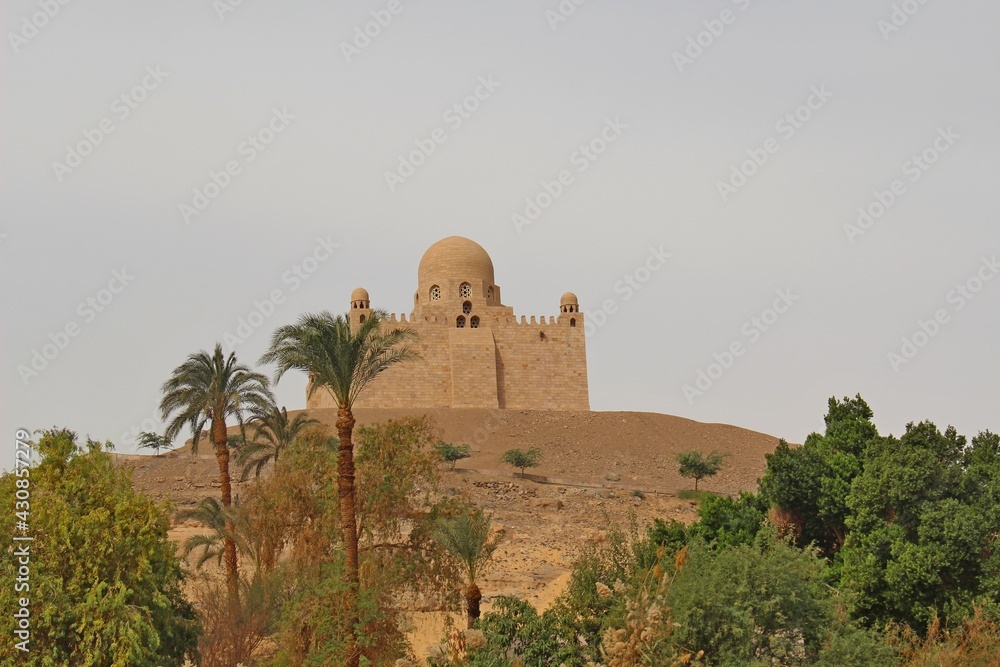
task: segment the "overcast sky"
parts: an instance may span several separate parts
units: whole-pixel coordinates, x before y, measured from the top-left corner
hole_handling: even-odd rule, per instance
[[[650,411],[746,427],[798,442],[821,426],[828,396],[864,395],[882,432],[900,434],[907,421],[929,419],[967,434],[1000,429],[1000,300],[998,203],[1000,7],[996,2],[705,0],[364,1],[173,0],[169,2],[5,0],[0,8],[5,41],[0,66],[0,331],[3,357],[0,465],[10,469],[15,429],[66,426],[131,451],[130,434],[152,427],[161,384],[187,355],[228,339],[242,361],[255,364],[273,329],[306,311],[347,309],[351,289],[364,285],[377,308],[410,312],[420,256],[436,239],[455,234],[475,239],[492,255],[504,301],[519,315],[556,315],[561,293],[574,290],[588,316],[587,351],[592,409]],[[291,374],[276,388],[281,404],[304,407],[304,378]]]

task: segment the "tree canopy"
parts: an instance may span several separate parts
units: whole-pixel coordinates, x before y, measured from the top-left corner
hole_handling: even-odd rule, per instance
[[[9,612],[2,615],[0,629],[7,639],[0,649],[0,660],[5,664],[47,665],[91,665],[95,667],[157,667],[182,664],[196,649],[199,630],[193,608],[181,592],[182,570],[173,545],[167,538],[169,509],[133,487],[129,470],[116,466],[108,452],[112,445],[88,440],[85,446],[78,445],[73,431],[55,428],[41,432],[36,447],[42,459],[24,478],[11,473],[0,476],[0,504],[14,508],[17,481],[30,480],[30,573],[27,590],[15,591],[17,558],[0,559],[0,607],[13,611],[17,597],[30,598],[31,625],[30,652],[23,653],[13,647],[14,618]],[[14,534],[14,513],[5,511],[0,519],[5,536]]]

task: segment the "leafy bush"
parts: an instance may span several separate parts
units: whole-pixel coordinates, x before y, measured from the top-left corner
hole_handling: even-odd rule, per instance
[[[752,544],[765,523],[767,505],[759,496],[743,492],[737,499],[714,495],[706,497],[698,509],[699,521],[690,527],[688,536],[699,536],[721,549],[740,544]]]
[[[453,470],[457,461],[463,459],[471,457],[471,446],[467,444],[463,444],[457,445],[440,440],[434,445],[435,452],[441,457],[442,461],[451,464],[450,468]]]
[[[525,452],[519,449],[514,449],[506,451],[501,458],[503,462],[520,469],[523,476],[526,469],[536,467],[540,464],[542,458],[542,454],[540,450],[535,447]]]
[[[23,544],[30,544],[30,590],[16,589],[19,557],[11,554],[0,560],[0,606],[5,610],[0,623],[5,640],[0,648],[0,663],[32,665],[88,664],[96,667],[124,665],[143,667],[181,665],[187,657],[194,657],[199,629],[193,609],[181,590],[183,576],[175,545],[166,537],[170,525],[168,508],[133,487],[130,469],[117,466],[107,452],[112,445],[88,440],[85,448],[77,445],[75,432],[56,428],[42,432],[36,448],[42,459],[36,466],[0,476],[0,528],[8,540],[15,532],[15,501],[18,491],[29,490],[31,543],[13,542],[7,548],[12,551]],[[14,648],[17,601],[21,596],[30,598],[31,632],[28,654]]]
[[[695,479],[695,490],[698,491],[698,484],[701,479],[716,475],[721,468],[723,461],[723,455],[715,451],[705,455],[697,451],[677,454],[677,461],[680,465],[679,472],[681,476]]]

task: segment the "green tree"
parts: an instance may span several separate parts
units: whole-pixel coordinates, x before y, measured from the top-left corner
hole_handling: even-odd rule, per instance
[[[709,455],[704,455],[700,452],[694,451],[678,454],[676,460],[680,464],[679,471],[682,477],[695,479],[695,488],[697,492],[699,481],[704,478],[714,476],[721,469],[723,461],[723,455],[713,450]]]
[[[168,539],[169,509],[133,487],[130,468],[116,465],[108,452],[112,445],[88,441],[85,447],[78,446],[73,431],[55,428],[41,432],[36,448],[41,458],[36,466],[0,476],[0,500],[5,508],[14,508],[18,489],[30,491],[29,530],[30,542],[13,542],[13,550],[27,543],[29,577],[18,582],[18,558],[10,554],[0,560],[0,605],[5,610],[0,623],[5,640],[0,645],[0,663],[37,666],[158,667],[182,664],[186,657],[194,660],[199,630],[194,610],[182,593],[183,573],[173,545]],[[21,597],[30,599],[30,652],[15,649],[16,610]],[[8,537],[15,534],[15,514],[11,511],[0,512],[0,527]]]
[[[688,530],[688,536],[699,536],[719,549],[723,549],[740,544],[753,544],[757,536],[765,524],[767,505],[759,496],[743,492],[735,499],[723,496],[708,496],[698,506],[699,521],[691,525]]]
[[[339,438],[338,495],[345,553],[344,580],[348,588],[355,591],[348,599],[351,634],[347,639],[348,650],[347,667],[358,667],[360,656],[353,634],[360,613],[358,605],[358,548],[353,431],[355,424],[353,406],[359,395],[379,376],[394,365],[415,357],[415,351],[406,344],[417,336],[410,328],[388,328],[384,312],[377,311],[355,328],[346,317],[325,312],[303,315],[296,324],[281,327],[274,333],[269,348],[261,358],[262,363],[276,363],[275,382],[291,369],[303,371],[309,375],[308,395],[312,395],[320,389],[330,392],[338,406],[336,426]]]
[[[667,585],[663,601],[676,626],[667,646],[704,650],[706,664],[723,666],[836,664],[842,666],[895,665],[891,652],[881,646],[874,636],[859,631],[838,613],[834,597],[825,582],[826,562],[813,551],[800,549],[762,533],[754,543],[713,551],[701,540],[692,540],[687,549],[686,558]],[[843,659],[847,653],[839,637],[850,636],[857,647],[849,659],[833,663],[830,650]]]
[[[542,453],[538,448],[533,448],[523,452],[521,449],[512,449],[505,452],[502,456],[502,462],[520,469],[522,478],[527,468],[537,467],[540,463],[542,459]]]
[[[457,445],[440,440],[434,445],[434,449],[444,462],[450,463],[450,469],[454,470],[456,462],[459,460],[471,457],[471,446],[467,444],[461,444]]]
[[[254,410],[264,410],[274,402],[266,377],[237,362],[235,354],[224,355],[220,344],[216,344],[213,355],[200,351],[189,356],[186,362],[177,367],[161,389],[164,395],[160,407],[163,420],[169,420],[163,437],[173,440],[185,425],[189,425],[193,435],[192,452],[196,454],[203,426],[211,421],[211,437],[219,470],[222,507],[228,510],[232,504],[231,478],[229,469],[230,453],[228,445],[227,418],[234,418],[243,427],[245,415]],[[238,594],[238,561],[236,546],[230,536],[224,538],[224,560],[230,594],[235,598]],[[226,529],[231,533],[233,528],[230,524]]]
[[[308,430],[281,458],[272,474],[241,494],[241,504],[253,517],[255,530],[297,575],[297,594],[282,614],[281,630],[274,640],[281,647],[279,664],[306,665],[343,665],[347,654],[346,639],[352,626],[364,657],[373,664],[390,664],[404,652],[405,638],[399,630],[402,601],[416,599],[435,608],[457,608],[459,597],[455,594],[464,574],[433,537],[439,516],[454,516],[463,506],[450,499],[439,499],[436,491],[441,473],[432,447],[438,436],[427,417],[392,420],[355,429],[360,586],[350,589],[343,581],[344,557],[337,496],[338,439],[323,427]],[[358,593],[361,613],[356,624],[348,624],[347,601],[352,590]]]
[[[760,484],[761,494],[768,503],[780,510],[779,516],[789,524],[801,547],[815,542],[827,556],[832,556],[843,544],[849,510],[846,503],[854,478],[860,473],[868,448],[879,435],[872,421],[873,412],[859,394],[855,398],[829,399],[825,434],[810,433],[802,447],[792,448],[783,439],[774,452],[766,455],[767,468]]]
[[[970,451],[964,438],[950,427],[942,434],[932,422],[910,423],[899,440],[891,436],[872,443],[862,472],[854,481],[847,503],[851,513],[847,520],[848,535],[841,553],[843,565],[841,583],[854,614],[869,624],[880,625],[890,620],[903,623],[922,631],[937,616],[947,625],[971,615],[978,600],[1000,598],[993,570],[992,551],[1000,525],[995,508],[989,508],[989,474],[973,483],[966,467],[967,457],[980,459],[984,465],[976,471],[996,470],[994,435],[987,433],[977,436]]]
[[[468,627],[471,628],[480,615],[481,592],[477,584],[478,576],[489,562],[504,536],[504,530],[491,531],[491,518],[480,509],[475,510],[471,509],[450,517],[441,517],[437,522],[434,538],[464,567],[467,579],[465,594]]]
[[[173,448],[172,439],[150,432],[143,432],[138,435],[137,444],[139,449],[153,449],[156,456],[159,456],[161,449],[170,450]]]
[[[255,477],[259,477],[264,466],[271,461],[277,462],[281,452],[297,439],[306,427],[318,423],[315,419],[310,418],[304,411],[290,419],[286,408],[271,404],[262,409],[252,411],[247,425],[250,436],[237,449],[237,463],[241,468],[241,481],[245,481],[253,470]]]

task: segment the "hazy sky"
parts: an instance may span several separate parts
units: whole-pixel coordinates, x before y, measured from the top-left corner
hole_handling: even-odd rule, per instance
[[[652,411],[743,426],[799,442],[821,426],[828,396],[864,395],[882,432],[900,433],[907,421],[929,419],[967,434],[1000,429],[1000,286],[998,205],[1000,4],[983,1],[628,0],[376,1],[349,3],[247,0],[91,1],[5,0],[0,7],[5,42],[0,67],[0,249],[3,376],[0,465],[11,468],[14,429],[63,425],[131,450],[130,434],[152,426],[161,384],[188,354],[243,332],[235,349],[241,360],[255,364],[273,330],[308,310],[346,311],[352,288],[366,286],[376,307],[410,312],[420,254],[439,237],[470,236],[490,251],[505,303],[519,315],[556,315],[561,293],[574,290],[589,318],[588,361],[592,409]],[[290,408],[304,407],[304,378],[291,374],[278,385],[278,398]]]

